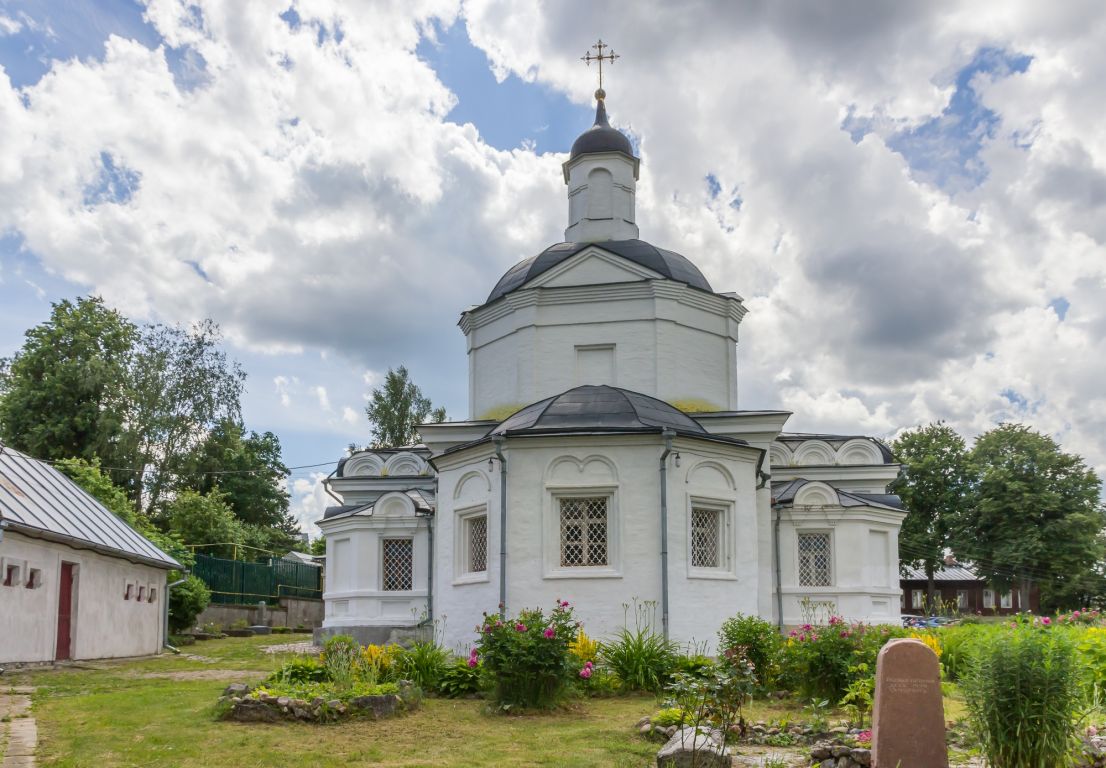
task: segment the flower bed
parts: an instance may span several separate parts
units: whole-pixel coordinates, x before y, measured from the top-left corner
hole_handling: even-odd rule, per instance
[[[395,684],[361,685],[337,692],[330,683],[316,683],[297,686],[260,686],[253,688],[241,684],[228,686],[219,702],[226,707],[224,718],[244,722],[274,722],[280,720],[298,720],[314,722],[331,722],[351,716],[362,716],[379,719],[396,715],[417,706],[419,699],[418,691],[410,684]]]

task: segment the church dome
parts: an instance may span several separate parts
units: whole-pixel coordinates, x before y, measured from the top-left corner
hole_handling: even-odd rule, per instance
[[[610,125],[605,108],[604,101],[601,97],[597,102],[596,118],[594,124],[577,138],[571,149],[570,160],[574,159],[581,155],[605,152],[620,152],[634,158],[633,148],[628,138],[621,132]]]
[[[493,289],[485,303],[493,302],[568,259],[585,248],[593,246],[612,253],[656,272],[667,278],[707,292],[713,292],[709,283],[698,268],[687,258],[675,252],[659,248],[639,239],[573,243],[569,242],[559,243],[548,248],[540,254],[520,262],[506,272]]]
[[[680,433],[709,436],[698,422],[664,401],[637,392],[604,385],[583,385],[526,406],[489,431],[488,435],[508,435],[573,432],[657,432],[663,429],[670,429]]]

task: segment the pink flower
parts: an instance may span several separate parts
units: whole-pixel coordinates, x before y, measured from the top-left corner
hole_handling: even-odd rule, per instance
[[[812,630],[813,629],[812,625],[808,624],[805,624],[800,628],[804,631],[808,632]]]
[[[467,663],[470,668],[476,668],[478,665],[478,660],[474,657],[470,657]]]
[[[515,625],[515,630],[518,632],[525,632],[527,628],[524,624],[520,622]]]
[[[589,679],[592,675],[592,668],[586,665],[579,673],[580,677],[584,679]]]
[[[470,658],[474,658],[478,656],[478,651],[474,646],[470,651]]]
[[[543,634],[545,638],[550,639],[555,638],[555,631],[553,627],[549,626],[544,630]]]
[[[840,637],[843,638],[848,638],[850,635],[849,631],[843,630],[840,633]]]
[[[1080,615],[1080,611],[1077,610],[1072,613],[1073,618],[1074,617],[1079,617]]]
[[[589,660],[584,664],[585,668],[589,669],[589,670],[593,668],[593,662]]]
[[[560,601],[559,605],[560,605],[561,608],[565,608],[569,607],[569,602],[567,601]]]
[[[483,632],[486,633],[491,633],[493,628],[489,625],[485,625],[483,628]]]
[[[1046,616],[1041,619],[1041,623],[1045,625],[1049,625],[1051,624],[1051,620],[1050,618]]]

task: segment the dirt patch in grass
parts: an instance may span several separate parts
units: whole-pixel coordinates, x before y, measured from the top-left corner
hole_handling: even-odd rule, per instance
[[[262,670],[216,669],[204,669],[202,670],[188,670],[157,672],[147,672],[137,673],[127,676],[144,679],[162,679],[182,681],[201,680],[236,680],[245,678],[255,682],[268,676],[269,672]]]

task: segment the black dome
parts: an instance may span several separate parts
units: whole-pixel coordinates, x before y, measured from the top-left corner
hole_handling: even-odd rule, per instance
[[[594,125],[579,136],[573,144],[570,154],[570,160],[584,154],[607,152],[620,152],[634,158],[632,145],[625,135],[610,125],[607,117],[603,99],[598,99],[596,116]]]
[[[491,303],[573,256],[585,248],[592,246],[608,251],[656,272],[667,278],[707,292],[713,292],[709,283],[696,266],[685,257],[675,252],[659,248],[639,239],[575,243],[559,243],[548,248],[540,254],[520,262],[510,269],[498,282],[488,297],[486,303]]]
[[[574,388],[523,408],[489,431],[488,435],[515,435],[524,433],[591,431],[632,432],[656,432],[666,428],[685,434],[708,435],[703,427],[693,419],[674,407],[660,400],[640,393],[604,385],[587,385]]]

